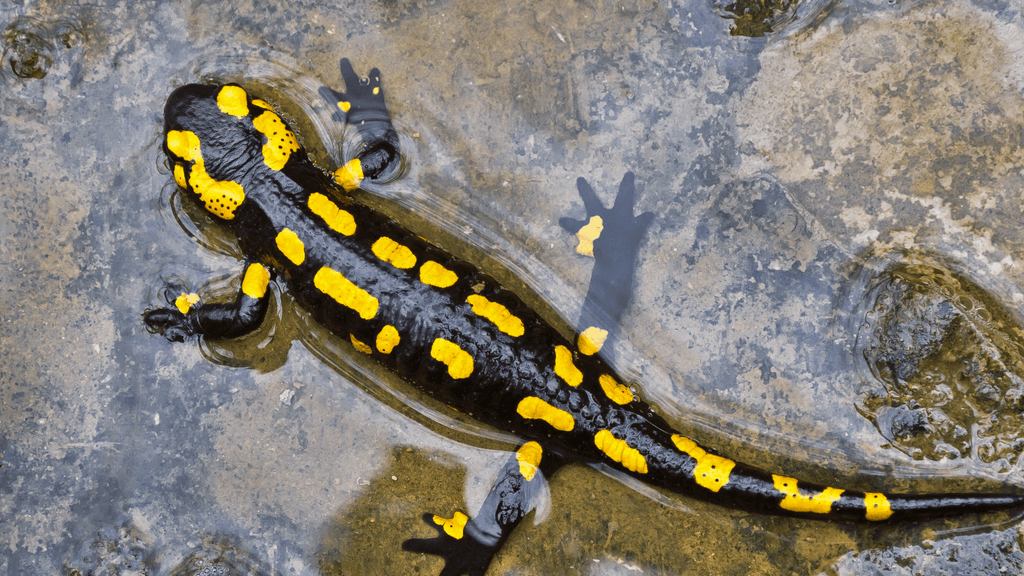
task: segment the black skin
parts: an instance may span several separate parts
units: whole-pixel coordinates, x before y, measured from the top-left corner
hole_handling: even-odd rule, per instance
[[[248,266],[262,264],[317,320],[341,338],[356,340],[371,347],[387,325],[395,328],[402,338],[390,353],[372,349],[373,358],[428,394],[479,420],[539,443],[544,448],[538,474],[531,482],[522,477],[515,456],[506,464],[482,509],[469,521],[460,540],[441,532],[436,538],[407,540],[404,549],[443,556],[447,564],[441,575],[483,574],[503,542],[535,504],[536,487],[568,460],[610,465],[651,485],[736,508],[765,513],[866,522],[865,494],[846,490],[825,514],[781,508],[786,495],[775,487],[773,475],[737,462],[724,484],[713,490],[701,486],[695,477],[699,459],[676,446],[670,426],[638,397],[620,406],[605,394],[597,376],[608,375],[623,383],[601,355],[611,353],[607,343],[598,356],[573,353],[572,361],[584,378],[572,388],[553,369],[556,347],[576,348],[516,297],[470,264],[458,260],[397,224],[350,198],[299,149],[278,172],[265,166],[260,150],[267,139],[253,128],[253,120],[265,111],[248,100],[248,115],[235,117],[219,111],[215,98],[222,87],[191,85],[174,90],[165,107],[165,131],[191,131],[199,137],[206,172],[216,181],[235,180],[245,191],[245,199],[226,223],[235,229]],[[585,179],[576,182],[588,216],[601,215],[606,230],[594,243],[594,274],[581,317],[580,330],[593,325],[612,330],[630,300],[638,250],[653,215],[634,216],[635,192],[633,174],[625,174],[612,209],[606,209]],[[348,114],[338,116],[356,127],[365,145],[359,155],[368,179],[387,173],[399,155],[397,135],[392,127],[376,69],[367,83],[358,78],[346,59],[340,67],[349,92],[321,91],[332,103],[349,102]],[[146,326],[175,342],[199,335],[209,339],[236,338],[260,327],[269,299],[240,294],[234,303],[195,306],[186,315],[170,307],[145,312]],[[1024,499],[1017,493],[993,495],[923,495],[887,496],[893,513],[889,521],[1019,507]],[[315,286],[325,266],[341,273],[354,285],[371,292],[378,305],[365,317]],[[472,311],[468,300],[476,295],[498,303],[522,321],[525,336],[512,336]],[[346,235],[333,230],[308,205],[312,192],[324,194],[355,219],[355,232]],[[595,434],[604,430],[643,456],[647,470],[628,469],[595,446]],[[574,417],[572,429],[557,430],[545,420],[524,417],[516,411],[526,397],[534,397]],[[454,379],[447,366],[431,354],[438,338],[454,343],[474,360],[472,374]],[[396,241],[416,255],[416,265],[402,269],[374,255],[369,247],[382,236]],[[305,243],[304,261],[296,265],[278,249],[274,238],[287,227]],[[457,280],[445,287],[427,286],[418,268],[430,260],[453,272]],[[196,165],[165,148],[166,152],[188,179]],[[801,495],[819,495],[826,487],[799,483]],[[587,221],[564,218],[561,226],[574,232]],[[187,196],[199,201],[190,184]]]

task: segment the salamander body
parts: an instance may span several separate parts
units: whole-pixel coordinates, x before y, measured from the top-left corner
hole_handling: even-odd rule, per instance
[[[606,463],[645,482],[687,495],[757,512],[862,521],[887,521],[1019,506],[1024,500],[1020,495],[882,495],[813,485],[744,465],[713,453],[674,431],[601,359],[609,328],[589,324],[602,315],[585,311],[605,307],[615,320],[628,302],[637,247],[652,215],[633,216],[633,176],[626,174],[613,209],[605,209],[584,179],[577,182],[590,220],[563,222],[595,256],[597,269],[576,341],[568,341],[513,294],[468,263],[456,259],[385,216],[353,200],[346,192],[388,170],[398,155],[398,139],[391,125],[376,69],[362,82],[345,60],[341,66],[349,93],[322,90],[364,140],[363,152],[331,177],[312,164],[288,125],[266,103],[237,86],[187,85],[173,91],[165,106],[165,148],[177,181],[187,195],[234,229],[246,259],[241,290],[234,303],[195,305],[196,295],[183,294],[173,307],[146,311],[144,322],[173,341],[200,334],[212,339],[242,336],[260,326],[267,307],[269,283],[275,278],[325,327],[420,389],[460,411],[527,440],[506,465],[482,510],[472,519],[459,512],[451,519],[430,515],[425,518],[440,532],[435,539],[406,541],[406,549],[445,556],[445,574],[482,574],[496,551],[532,506],[536,476],[550,476],[566,459]]]

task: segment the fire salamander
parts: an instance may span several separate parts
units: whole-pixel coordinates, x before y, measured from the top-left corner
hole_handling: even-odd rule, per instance
[[[562,219],[561,224],[580,238],[579,252],[594,256],[596,264],[575,343],[566,339],[518,299],[468,263],[460,261],[347,195],[365,179],[380,178],[399,157],[398,137],[390,121],[377,69],[361,80],[346,59],[341,64],[348,93],[320,90],[338,109],[338,117],[355,127],[363,142],[361,153],[330,176],[313,165],[290,128],[269,105],[237,85],[187,85],[174,90],[165,106],[165,146],[177,182],[191,198],[234,229],[246,259],[240,293],[232,303],[198,304],[196,294],[182,294],[173,307],[147,310],[143,319],[150,329],[175,342],[198,334],[210,339],[235,338],[259,327],[268,305],[268,285],[276,277],[320,323],[418,388],[480,421],[516,433],[526,440],[504,467],[481,510],[472,518],[458,511],[450,518],[429,514],[423,518],[439,532],[435,538],[406,540],[403,549],[442,556],[446,563],[442,575],[483,574],[497,550],[533,506],[538,485],[569,459],[610,465],[642,481],[682,494],[750,511],[806,517],[879,522],[1016,507],[1024,503],[1023,495],[898,495],[860,492],[810,484],[747,466],[717,454],[676,433],[601,358],[610,349],[609,330],[630,299],[637,250],[652,214],[634,215],[633,175],[624,176],[613,209],[606,208],[583,178],[576,182],[589,218],[582,221]]]

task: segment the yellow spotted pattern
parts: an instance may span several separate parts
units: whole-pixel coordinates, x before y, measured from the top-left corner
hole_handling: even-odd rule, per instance
[[[785,495],[780,505],[783,509],[795,512],[806,512],[824,514],[830,512],[832,503],[838,500],[844,491],[836,488],[825,488],[820,494],[807,495],[800,493],[796,479],[777,475],[773,475],[774,487]]]
[[[458,279],[457,274],[438,263],[433,261],[428,261],[420,267],[420,280],[425,284],[441,288],[446,288],[452,286]]]
[[[351,282],[340,273],[328,267],[322,267],[314,277],[314,286],[322,292],[333,298],[338,303],[355,311],[365,320],[372,319],[378,311],[379,303],[377,299]]]
[[[269,283],[270,275],[268,269],[261,264],[257,263],[249,264],[243,277],[242,288],[242,293],[255,299],[261,299],[265,294]]]
[[[334,178],[337,184],[341,185],[347,192],[358,188],[364,176],[361,166],[361,161],[356,157],[334,172]]]
[[[532,481],[536,474],[537,468],[541,462],[543,450],[539,443],[531,441],[526,443],[517,450],[516,457],[521,475],[528,481]]]
[[[456,510],[452,519],[448,519],[435,515],[433,517],[434,523],[443,528],[444,532],[454,539],[461,539],[464,535],[464,528],[469,519],[467,515]]]
[[[617,382],[613,377],[607,374],[602,374],[599,378],[599,382],[607,397],[617,404],[624,405],[632,401],[634,398],[633,394],[629,387]]]
[[[187,314],[192,306],[200,300],[199,294],[191,293],[182,293],[175,301],[175,305],[182,314]]]
[[[603,230],[603,219],[599,216],[593,216],[588,223],[577,232],[578,244],[576,249],[579,254],[593,257],[593,242],[600,237]]]
[[[613,434],[607,430],[601,430],[595,436],[594,440],[597,448],[603,452],[615,462],[619,462],[628,470],[643,474],[647,473],[648,469],[645,457],[637,450],[629,446],[624,440],[615,438]]]
[[[375,344],[378,351],[384,354],[390,354],[400,341],[400,336],[396,328],[391,325],[386,325],[377,335]]]
[[[679,435],[673,435],[671,438],[677,449],[693,458],[697,463],[694,470],[694,478],[699,485],[714,492],[718,491],[729,482],[731,472],[736,465],[734,461],[709,453],[699,446],[692,440]]]
[[[253,99],[252,104],[261,108],[268,110],[272,110],[271,105],[264,101],[260,99]]]
[[[866,519],[870,521],[880,521],[887,520],[893,513],[891,506],[887,498],[882,493],[866,493],[864,499],[866,510]]]
[[[581,354],[589,356],[594,354],[600,351],[604,344],[608,335],[608,331],[595,327],[589,327],[579,334],[577,342],[577,347]]]
[[[414,267],[417,261],[416,257],[409,248],[396,242],[392,239],[387,237],[380,237],[372,246],[372,250],[375,255],[382,260],[391,264],[400,269],[406,269]]]
[[[434,339],[431,349],[431,357],[439,361],[448,366],[448,373],[454,379],[464,379],[471,375],[474,365],[471,355],[460,348],[457,344],[441,338]]]
[[[287,129],[284,124],[274,112],[267,110],[253,121],[253,126],[268,139],[267,143],[263,146],[262,151],[264,162],[268,167],[274,170],[281,170],[290,158],[291,153],[298,151],[300,147],[294,133]]]
[[[308,200],[308,206],[313,213],[318,216],[333,230],[344,235],[349,236],[355,233],[356,228],[356,224],[353,216],[348,212],[339,208],[335,203],[322,194],[318,193],[312,193]]]
[[[582,382],[583,376],[582,372],[574,365],[571,351],[565,346],[560,345],[555,347],[555,363],[554,372],[569,385],[573,387],[577,386]]]
[[[523,399],[517,406],[517,413],[522,417],[526,419],[537,419],[545,421],[557,430],[564,431],[570,431],[574,428],[575,424],[574,418],[570,413],[555,407],[537,397],[530,396]]]
[[[499,303],[490,301],[485,297],[475,294],[467,296],[467,301],[472,307],[472,311],[477,315],[489,320],[503,332],[514,337],[518,337],[524,335],[524,326],[522,320],[514,315],[504,306]]]
[[[227,220],[233,219],[236,208],[244,201],[245,195],[242,186],[233,181],[216,181],[206,172],[201,152],[200,140],[193,132],[172,130],[167,133],[167,147],[170,152],[188,162],[193,162],[187,182],[198,195],[207,210],[217,216]],[[175,178],[179,185],[183,185],[184,178],[184,167],[180,172],[175,168]]]
[[[304,245],[295,232],[285,227],[276,237],[276,243],[279,250],[295,265],[301,265],[305,259],[305,250]]]
[[[354,347],[359,351],[363,353],[368,355],[372,354],[372,349],[366,344],[360,341],[350,334],[350,340]]]
[[[217,98],[217,103],[221,112],[238,117],[246,116],[249,112],[247,104],[247,94],[241,87],[235,86],[223,86],[219,92]]]

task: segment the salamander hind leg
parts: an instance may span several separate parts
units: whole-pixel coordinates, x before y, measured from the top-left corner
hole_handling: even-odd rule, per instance
[[[537,442],[528,442],[521,446],[503,467],[479,512],[471,520],[466,514],[456,511],[451,519],[432,514],[424,514],[424,521],[438,532],[438,536],[431,539],[408,539],[402,545],[403,550],[441,556],[446,562],[439,576],[483,576],[493,558],[518,524],[537,504],[545,486],[545,477],[550,477],[564,462],[562,458],[553,454],[545,454]]]
[[[195,294],[182,294],[176,299],[174,308],[163,308],[148,310],[143,314],[143,319],[148,328],[161,334],[170,341],[182,341],[191,336],[202,335],[212,339],[223,339],[239,337],[254,331],[262,324],[269,302],[268,286],[270,279],[270,271],[260,263],[247,264],[238,298],[234,302],[198,305],[199,297]]]
[[[381,73],[376,67],[371,70],[368,78],[362,79],[357,75],[348,58],[342,58],[340,68],[347,92],[341,92],[325,87],[320,88],[320,93],[335,109],[334,117],[353,126],[364,143],[357,156],[333,173],[335,181],[346,190],[356,190],[364,178],[379,179],[398,170],[400,162],[400,149],[398,135],[392,124],[381,82]]]
[[[636,196],[633,172],[624,175],[612,208],[606,208],[587,181],[582,177],[577,180],[577,188],[587,213],[587,221],[564,217],[559,220],[560,226],[578,237],[577,253],[595,258],[590,285],[582,309],[578,329],[580,334],[579,351],[587,355],[594,354],[610,343],[606,340],[614,327],[618,323],[632,296],[637,256],[640,245],[653,218],[653,213],[647,212],[634,216]]]

